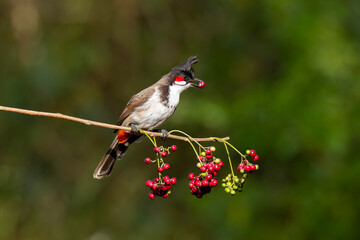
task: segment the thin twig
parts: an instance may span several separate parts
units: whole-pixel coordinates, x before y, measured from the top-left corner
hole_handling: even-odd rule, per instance
[[[36,111],[17,108],[8,107],[4,106],[0,106],[0,111],[5,111],[19,113],[23,114],[39,116],[43,116],[55,118],[64,119],[81,123],[88,125],[98,126],[100,127],[112,129],[116,129],[130,131],[131,129],[130,127],[126,127],[110,124],[99,122],[89,120],[75,117],[66,115],[59,113],[55,113]],[[199,142],[204,141],[219,141],[218,139],[214,137],[204,138],[192,138],[184,137],[172,134],[168,134],[168,138],[185,141],[195,141]],[[148,131],[143,131],[152,137],[161,137],[163,133]],[[221,139],[226,141],[230,139],[229,137],[225,137]]]

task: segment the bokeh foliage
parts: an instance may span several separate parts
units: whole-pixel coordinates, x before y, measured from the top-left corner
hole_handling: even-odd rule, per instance
[[[200,62],[195,66],[197,76],[207,82],[204,90],[192,89],[183,94],[181,102],[174,115],[163,127],[167,129],[181,129],[194,136],[231,136],[231,142],[242,150],[254,147],[260,155],[260,171],[250,177],[243,193],[230,197],[219,187],[199,201],[190,195],[187,186],[187,173],[196,169],[191,149],[186,144],[168,140],[166,144],[178,143],[179,151],[171,156],[171,174],[179,179],[170,198],[149,200],[144,182],[155,176],[155,168],[143,165],[143,159],[152,153],[150,144],[146,141],[131,147],[123,161],[117,163],[111,177],[100,181],[92,179],[92,172],[113,138],[112,131],[65,121],[0,112],[0,239],[269,239],[359,239],[360,208],[358,202],[360,198],[359,159],[360,129],[360,3],[356,0],[338,1],[334,0],[294,1],[275,0],[167,1],[125,0],[95,1],[91,0],[61,1],[27,0],[2,0],[0,4],[0,105],[62,113],[112,123],[133,94],[151,84],[177,64],[192,55],[199,55]],[[218,143],[218,155],[224,153]]]

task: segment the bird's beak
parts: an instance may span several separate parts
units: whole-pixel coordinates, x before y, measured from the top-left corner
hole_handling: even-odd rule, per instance
[[[196,78],[194,79],[186,81],[191,84],[191,86],[199,88],[203,88],[200,83],[205,83],[201,80]]]

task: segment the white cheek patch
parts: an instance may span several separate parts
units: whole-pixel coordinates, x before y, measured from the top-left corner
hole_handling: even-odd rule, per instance
[[[186,81],[175,81],[176,86],[177,85],[184,86],[187,84]]]

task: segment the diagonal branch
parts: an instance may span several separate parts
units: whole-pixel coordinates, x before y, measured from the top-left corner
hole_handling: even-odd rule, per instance
[[[130,131],[131,129],[130,127],[126,127],[110,124],[99,122],[89,120],[75,117],[66,115],[59,113],[55,113],[36,111],[17,108],[8,107],[4,106],[0,106],[0,111],[5,111],[18,113],[37,116],[42,116],[55,118],[64,119],[81,123],[88,125],[98,126],[100,127],[112,129],[116,129]],[[168,134],[168,138],[185,141],[195,141],[199,142],[204,141],[219,141],[218,138],[213,137],[203,138],[191,138],[193,139],[172,134]],[[149,131],[143,131],[146,133],[150,136],[153,137],[161,137],[162,133],[155,132]],[[225,137],[221,139],[224,140],[228,140],[231,138],[227,137]]]

